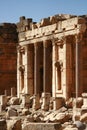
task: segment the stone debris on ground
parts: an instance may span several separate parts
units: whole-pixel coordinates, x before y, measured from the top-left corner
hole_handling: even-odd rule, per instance
[[[65,106],[64,106],[59,109],[54,111],[54,110],[45,111],[40,109],[39,109],[36,111],[35,111],[31,108],[29,109],[25,107],[26,108],[21,108],[21,105],[11,105],[6,108],[8,110],[5,112],[6,114],[7,115],[2,117],[2,118],[4,117],[6,122],[6,129],[0,129],[1,130],[27,130],[28,126],[29,128],[29,123],[46,123],[44,124],[51,123],[49,124],[54,123],[54,124],[56,123],[60,123],[61,125],[61,129],[57,129],[60,130],[78,130],[78,129],[80,130],[79,125],[78,127],[79,122],[83,124],[87,121],[87,113],[82,115],[81,114],[80,120],[81,121],[77,122],[74,123],[72,118],[73,114],[73,112],[71,108],[70,107],[68,108]]]

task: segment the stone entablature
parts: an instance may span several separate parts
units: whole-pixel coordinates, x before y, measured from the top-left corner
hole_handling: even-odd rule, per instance
[[[43,19],[41,22],[43,23],[43,25],[43,26],[37,26],[37,28],[33,28],[33,23],[32,21],[30,22],[31,28],[27,30],[26,31],[26,28],[25,24],[21,27],[24,27],[25,29],[25,30],[22,31],[21,29],[21,32],[19,34],[19,40],[20,44],[28,44],[28,40],[29,40],[29,44],[33,42],[33,41],[37,41],[38,42],[42,41],[43,37],[45,39],[52,39],[54,34],[55,39],[56,37],[60,37],[60,38],[65,35],[65,36],[78,34],[82,32],[84,32],[84,31],[86,27],[85,23],[86,23],[85,19],[81,17],[75,17],[73,18],[67,19],[65,20],[64,18],[62,22],[62,19],[57,21],[56,22],[52,24],[51,22],[49,26],[48,24],[46,27],[46,23],[48,22]],[[16,25],[18,26],[18,30],[20,30],[21,22],[23,21],[21,21]],[[23,22],[27,20],[27,18],[26,20],[24,17]],[[48,20],[49,20],[52,18],[50,17]],[[36,23],[37,25],[41,23]],[[25,41],[26,39],[26,43],[22,41]],[[44,23],[45,22],[46,22],[45,24],[45,26]],[[43,22],[42,21],[44,21],[44,22]]]

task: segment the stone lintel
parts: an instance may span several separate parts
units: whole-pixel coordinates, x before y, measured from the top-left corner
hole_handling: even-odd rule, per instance
[[[65,36],[67,36],[65,37],[75,35],[81,33],[79,29],[79,28],[76,29],[70,30],[63,32],[65,33],[61,32],[60,33],[57,29],[56,32],[54,34],[55,34],[53,38],[53,34],[51,33],[50,35],[44,35],[44,38],[42,34],[40,36],[40,34],[36,36],[38,37],[35,37],[30,35],[26,38],[26,42],[25,40],[25,36],[24,38],[19,38],[20,39],[19,41],[19,45],[23,45],[32,44],[36,42],[43,42],[43,38],[45,40],[52,40],[54,38],[59,38],[60,39]],[[19,34],[19,37],[20,37],[21,34]],[[85,29],[84,30],[85,32]]]

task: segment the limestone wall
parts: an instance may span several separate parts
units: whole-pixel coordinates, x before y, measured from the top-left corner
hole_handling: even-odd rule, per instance
[[[4,24],[0,24],[0,94],[3,94],[4,92],[4,90],[8,90],[8,94],[10,94],[10,89],[11,87],[15,87],[15,88],[17,87],[16,83],[17,83],[16,77],[17,71],[16,73],[17,61],[16,63],[17,57],[16,47],[17,45],[17,37],[16,26],[15,24],[3,23]]]

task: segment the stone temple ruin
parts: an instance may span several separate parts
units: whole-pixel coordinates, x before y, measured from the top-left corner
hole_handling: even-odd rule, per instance
[[[11,88],[11,96],[6,95],[1,95],[1,101],[0,108],[1,112],[6,109],[8,111],[3,115],[7,122],[7,127],[8,129],[9,119],[12,123],[14,116],[16,117],[14,120],[18,121],[21,120],[20,127],[17,125],[15,130],[19,129],[25,130],[29,129],[34,129],[38,128],[39,130],[44,127],[44,122],[47,130],[50,128],[58,130],[76,130],[84,126],[84,130],[87,122],[87,53],[87,15],[82,16],[66,15],[60,14],[62,15],[56,15],[46,18],[42,19],[39,23],[33,22],[32,18],[26,19],[24,16],[20,17],[20,21],[16,24],[15,23],[16,34],[17,50],[15,48],[15,52],[17,51],[17,96],[14,92],[14,88]],[[39,121],[39,126],[35,124]],[[13,61],[15,61],[15,57],[14,59]],[[14,64],[15,62],[11,63]],[[11,79],[8,80],[12,81]],[[9,29],[10,31],[10,26]]]
[[[42,97],[42,109],[46,109],[49,103],[51,96],[53,99],[53,109],[57,109],[59,106],[58,102],[62,102],[62,99],[68,100],[70,97],[81,96],[82,92],[87,92],[86,84],[87,86],[86,63],[86,58],[87,60],[86,51],[87,51],[86,44],[86,18],[67,15],[57,15],[52,17],[42,19],[40,23],[34,23],[33,24],[32,19],[24,19],[26,18],[21,16],[20,21],[17,25],[18,29],[19,45],[17,49],[18,58],[17,61],[17,81],[18,97],[21,97],[23,93],[24,95],[29,94],[30,96],[35,95],[35,101],[34,106],[36,109],[39,105],[38,104],[39,99]]]

